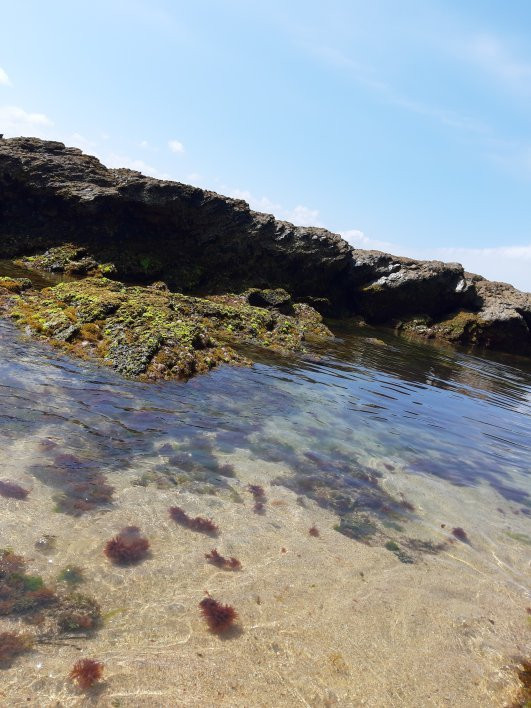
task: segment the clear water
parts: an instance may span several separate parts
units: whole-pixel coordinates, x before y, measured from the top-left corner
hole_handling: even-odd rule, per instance
[[[85,591],[97,594],[106,612],[116,613],[80,650],[104,658],[110,676],[97,700],[109,705],[500,705],[513,688],[510,658],[528,649],[529,627],[526,623],[531,549],[531,368],[525,360],[482,356],[407,341],[381,331],[332,325],[338,338],[303,357],[279,358],[253,352],[259,363],[249,369],[224,367],[185,383],[146,384],[124,380],[108,370],[68,358],[18,333],[10,322],[0,321],[0,477],[12,479],[31,491],[27,501],[0,498],[0,545],[26,554],[50,582],[63,564],[78,563],[88,570]],[[43,646],[1,673],[8,704],[75,705],[84,700],[64,677],[78,650]],[[173,526],[165,511],[172,503],[214,518],[227,530],[218,547],[245,560],[239,577],[209,568],[202,556],[215,543]],[[135,569],[110,569],[100,547],[118,529],[135,522],[152,538],[153,558]],[[205,588],[238,605],[244,632],[227,643],[207,634],[196,609]],[[268,498],[263,514],[253,513],[247,483],[263,484]],[[34,543],[45,532],[57,536],[56,556],[36,553]],[[313,630],[316,613],[330,613],[316,636]],[[393,633],[380,625],[393,606]],[[469,544],[452,537],[453,527],[464,528]],[[96,493],[106,483],[115,489],[109,500]],[[319,540],[307,535],[312,522],[322,531]],[[271,704],[271,684],[279,684],[278,700]],[[402,556],[385,547],[391,540],[400,546]],[[355,628],[344,627],[353,612],[357,618]],[[308,597],[311,587],[321,588],[320,598]],[[178,679],[167,678],[179,666]]]

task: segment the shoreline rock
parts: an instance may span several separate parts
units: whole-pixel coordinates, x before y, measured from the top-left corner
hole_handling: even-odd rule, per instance
[[[19,283],[9,278],[9,287],[3,288],[0,278],[0,311],[30,333],[41,337],[72,355],[108,365],[124,376],[143,380],[174,379],[187,379],[196,374],[205,373],[219,364],[250,365],[251,361],[235,349],[241,344],[262,347],[281,353],[304,351],[304,342],[309,339],[320,340],[333,336],[323,324],[321,316],[306,304],[293,304],[291,316],[283,314],[277,309],[250,306],[246,295],[230,295],[199,298],[173,293],[161,282],[148,287],[131,286],[99,276],[60,284],[40,290],[29,289],[27,281]]]
[[[104,274],[123,281],[147,284],[162,279],[172,290],[190,294],[215,295],[252,289],[289,292],[295,302],[308,302],[328,316],[361,316],[368,322],[396,326],[398,331],[531,356],[531,296],[503,283],[495,283],[465,272],[461,264],[436,261],[417,261],[376,251],[353,249],[338,235],[321,228],[299,227],[249,209],[245,202],[179,183],[154,179],[128,169],[107,169],[96,158],[61,143],[30,138],[0,140],[0,258],[21,258],[35,268],[34,256],[67,245],[73,249],[68,266],[72,274]]]

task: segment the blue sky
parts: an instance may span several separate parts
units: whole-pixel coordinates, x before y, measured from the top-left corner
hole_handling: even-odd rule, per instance
[[[0,31],[0,133],[54,138],[98,156],[106,165],[125,166],[245,198],[252,207],[301,224],[322,225],[342,234],[355,245],[413,256],[461,261],[469,269],[531,291],[531,4],[526,0],[469,0],[465,3],[449,0],[298,1],[206,0],[197,3],[165,0],[22,1],[3,4]]]

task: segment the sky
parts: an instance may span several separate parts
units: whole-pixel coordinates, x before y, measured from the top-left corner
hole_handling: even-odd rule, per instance
[[[197,2],[174,0],[21,0],[2,4],[0,31],[0,132],[6,136],[29,135],[58,140],[99,157],[106,166],[134,168],[152,176],[189,183],[248,201],[251,207],[301,225],[320,225],[343,235],[353,245],[414,257],[460,262],[470,271],[531,291],[531,3],[527,0],[441,0],[327,0],[204,0]]]

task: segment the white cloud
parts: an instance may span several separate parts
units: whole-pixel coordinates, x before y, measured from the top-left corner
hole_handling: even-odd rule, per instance
[[[464,53],[469,59],[492,77],[496,78],[502,82],[504,86],[508,86],[514,90],[526,94],[531,94],[531,61],[524,61],[516,58],[511,47],[499,37],[491,33],[482,33],[469,39],[464,48]]]
[[[110,153],[103,156],[99,156],[99,158],[106,166],[114,168],[125,168],[141,172],[144,174],[154,177],[158,179],[167,180],[172,179],[170,175],[160,171],[155,167],[147,163],[140,159],[131,158],[127,156],[115,153]]]
[[[311,51],[327,63],[348,73],[353,80],[381,97],[381,99],[389,104],[418,115],[431,119],[456,130],[484,136],[490,132],[489,126],[477,119],[468,115],[459,113],[453,110],[429,104],[413,99],[397,90],[389,83],[377,77],[373,69],[353,60],[336,49],[325,46],[312,47]]]
[[[4,69],[0,67],[0,85],[9,86],[11,86],[11,82],[8,75],[7,74]]]
[[[180,154],[184,153],[184,146],[180,141],[176,140],[171,140],[169,141],[168,142],[168,146],[172,153]]]
[[[390,242],[373,239],[365,235],[362,231],[355,229],[351,229],[339,233],[352,247],[370,250],[380,250],[389,252],[398,247]]]
[[[71,146],[80,148],[84,152],[89,154],[93,154],[97,147],[97,143],[88,139],[79,133],[75,132],[68,136],[64,141],[67,146]]]
[[[466,270],[483,276],[491,280],[507,282],[522,290],[531,292],[531,244],[522,246],[507,246],[484,248],[440,248],[434,249],[429,257],[447,261],[456,261],[462,263]]]
[[[302,205],[298,205],[291,209],[286,208],[280,204],[274,202],[265,196],[257,197],[247,190],[233,189],[228,189],[221,186],[221,191],[231,197],[245,200],[253,210],[274,215],[277,219],[284,220],[299,226],[322,226],[319,220],[319,211]]]
[[[187,174],[185,177],[185,183],[189,184],[196,185],[202,180],[202,175],[199,173],[194,172]]]
[[[16,106],[0,106],[0,126],[2,126],[2,132],[8,137],[14,137],[24,135],[45,138],[50,138],[50,129],[53,125],[52,120],[42,113],[36,113],[28,112],[21,108]]]
[[[303,205],[296,205],[293,209],[286,212],[284,218],[284,220],[288,221],[296,225],[303,226],[320,226],[319,217],[319,211],[315,209],[312,209]]]

